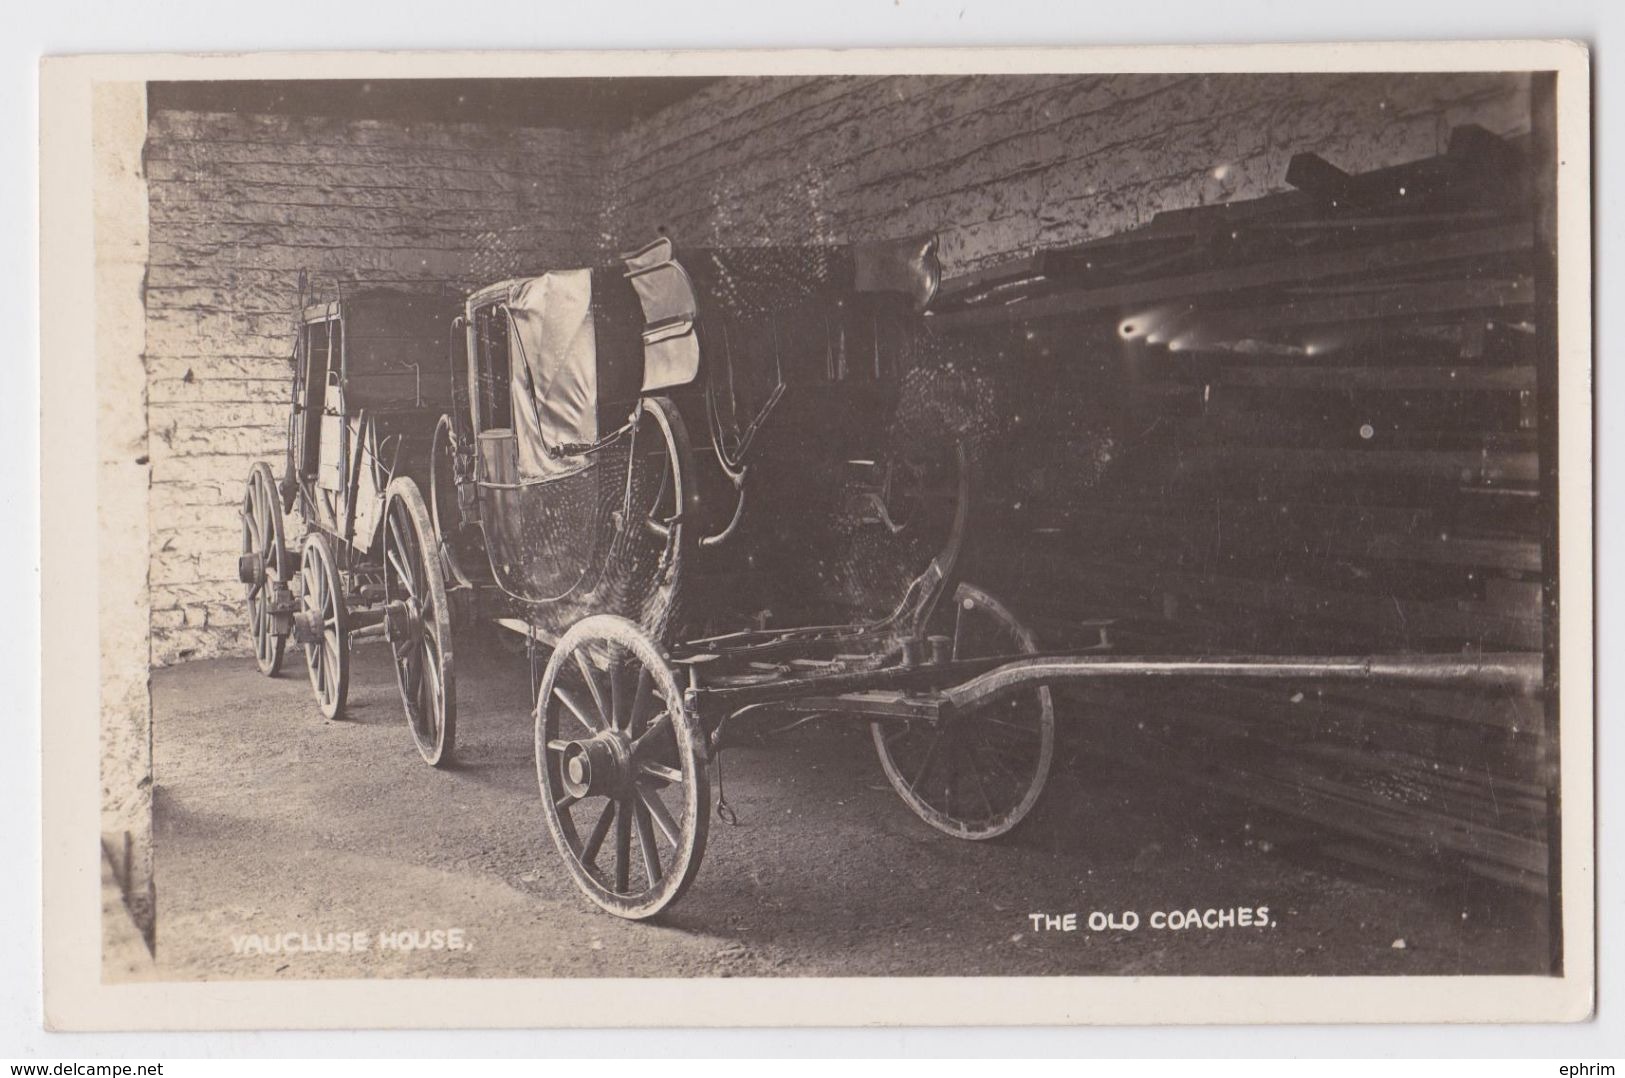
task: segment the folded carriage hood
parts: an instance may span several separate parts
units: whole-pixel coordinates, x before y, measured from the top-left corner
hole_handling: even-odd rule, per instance
[[[585,446],[598,440],[598,369],[590,270],[559,270],[508,283],[506,303],[510,320],[510,353],[514,420],[521,476],[546,476],[580,467],[580,458],[561,460],[555,454],[568,446]]]

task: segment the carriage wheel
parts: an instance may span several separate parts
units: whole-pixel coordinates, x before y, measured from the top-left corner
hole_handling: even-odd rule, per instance
[[[336,563],[328,542],[321,533],[313,533],[306,539],[301,566],[301,612],[318,638],[304,645],[307,668],[321,711],[329,719],[335,719],[346,702],[350,660],[346,604]]]
[[[547,826],[577,886],[600,907],[626,919],[652,918],[677,900],[692,881],[704,855],[711,801],[702,748],[703,733],[685,705],[675,672],[645,632],[625,618],[599,614],[578,622],[561,638],[544,671],[535,717],[536,765]]]
[[[432,766],[444,766],[452,760],[455,735],[455,687],[450,610],[430,516],[415,481],[401,476],[388,485],[384,527],[385,587],[387,628],[408,724],[420,755]]]
[[[443,414],[436,425],[431,443],[429,462],[429,511],[440,554],[455,585],[470,584],[468,568],[480,565],[483,559],[483,536],[478,527],[465,520],[459,497],[457,479],[457,436],[452,418]]]
[[[935,726],[921,721],[873,723],[872,734],[884,770],[894,789],[918,816],[936,829],[963,839],[986,840],[1008,833],[1032,811],[1047,781],[1054,748],[1054,711],[1049,687],[1039,686]],[[929,630],[950,637],[953,657],[961,659],[1038,650],[1035,638],[997,599],[970,584],[959,584],[952,604],[943,603]]]
[[[253,466],[246,487],[241,510],[243,558],[238,571],[244,579],[246,603],[256,662],[262,673],[273,677],[279,672],[284,656],[287,635],[276,633],[272,611],[273,585],[288,579],[288,562],[281,510],[269,467],[261,461]]]
[[[691,445],[682,415],[667,397],[648,397],[643,400],[643,415],[651,417],[660,434],[663,445],[663,454],[661,480],[654,497],[644,516],[644,527],[650,535],[666,541],[670,549],[680,551],[685,541],[684,520],[693,500],[690,477],[694,474]]]

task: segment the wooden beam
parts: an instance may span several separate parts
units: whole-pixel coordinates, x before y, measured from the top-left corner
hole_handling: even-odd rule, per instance
[[[1034,551],[1027,554],[1029,566],[1057,578],[1096,582],[1112,588],[1135,587],[1150,595],[1160,593],[1190,598],[1203,603],[1249,610],[1262,610],[1315,622],[1358,625],[1384,634],[1387,639],[1471,641],[1528,650],[1541,647],[1540,617],[1515,617],[1476,601],[1424,600],[1303,585],[1276,579],[1261,579],[1181,572],[1150,565],[1097,559],[1086,554],[1063,558]]]
[[[1501,314],[1531,307],[1534,299],[1532,280],[1524,277],[1501,280],[1457,280],[1416,284],[1384,290],[1311,298],[1292,298],[1279,305],[1226,311],[1224,320],[1252,332],[1351,323],[1383,319],[1413,319],[1441,315],[1458,315],[1473,311],[1492,311]]]
[[[1238,366],[1222,368],[1214,382],[1221,385],[1281,389],[1339,391],[1533,391],[1537,376],[1533,366],[1345,366],[1273,365],[1269,366]]]
[[[1537,454],[1533,452],[1396,450],[1311,450],[1284,448],[1203,448],[1183,453],[1174,470],[1180,476],[1197,476],[1219,472],[1270,479],[1315,477],[1334,478],[1385,476],[1475,484],[1504,484],[1535,483],[1539,474]]]
[[[1505,256],[1530,249],[1531,233],[1525,222],[1443,236],[1340,249],[1169,278],[1160,278],[1095,289],[1070,290],[989,308],[969,308],[928,313],[927,319],[942,330],[1016,323],[1031,320],[1109,312],[1183,298],[1303,284],[1310,281],[1369,274],[1374,275],[1464,259]]]

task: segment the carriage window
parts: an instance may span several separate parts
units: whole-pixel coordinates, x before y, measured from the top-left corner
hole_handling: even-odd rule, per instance
[[[509,319],[505,309],[495,305],[475,311],[475,334],[477,350],[478,413],[481,430],[511,429],[513,425],[511,393],[511,373]]]

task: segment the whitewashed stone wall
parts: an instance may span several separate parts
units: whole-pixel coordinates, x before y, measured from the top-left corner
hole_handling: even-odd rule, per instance
[[[146,164],[150,195],[150,258],[146,285],[151,494],[153,660],[156,664],[246,650],[243,609],[234,566],[240,542],[237,508],[251,463],[265,459],[280,475],[288,414],[289,370],[299,271],[306,268],[318,282],[391,287],[474,286],[526,268],[579,263],[596,252],[603,137],[589,132],[468,125],[407,124],[308,117],[157,111],[149,119]]]

